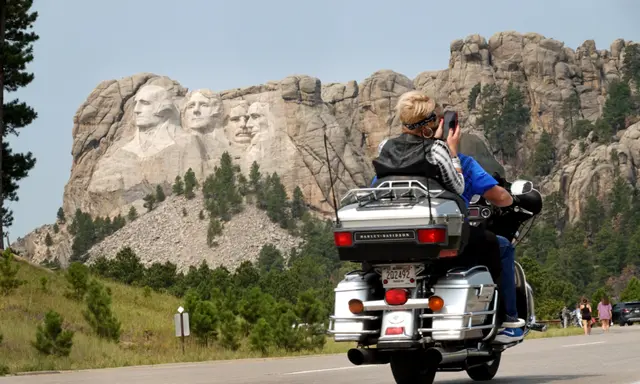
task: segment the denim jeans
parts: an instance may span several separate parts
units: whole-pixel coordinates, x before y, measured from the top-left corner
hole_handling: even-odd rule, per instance
[[[518,316],[516,303],[515,280],[515,248],[507,238],[501,236],[497,236],[498,242],[500,246],[500,252],[502,269],[501,280],[500,284],[506,313],[507,316],[517,318]]]

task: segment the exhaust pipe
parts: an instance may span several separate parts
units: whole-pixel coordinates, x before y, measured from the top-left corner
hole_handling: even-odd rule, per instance
[[[484,351],[465,349],[453,352],[445,352],[442,348],[438,347],[433,347],[426,350],[426,357],[429,362],[435,364],[447,364],[461,362],[465,360],[470,357],[491,357],[492,353],[489,351]]]
[[[347,356],[350,362],[355,365],[365,365],[382,364],[386,364],[390,362],[390,354],[388,353],[382,352],[377,349],[352,348],[347,352]]]

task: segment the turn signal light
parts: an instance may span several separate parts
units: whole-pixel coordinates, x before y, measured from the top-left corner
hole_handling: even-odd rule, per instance
[[[351,299],[348,303],[349,309],[351,313],[355,314],[359,314],[363,312],[364,310],[364,306],[362,301],[357,299]]]
[[[428,228],[424,229],[418,229],[417,234],[419,243],[423,243],[430,244],[445,243],[447,239],[446,229],[442,228]]]
[[[334,241],[336,246],[341,247],[353,246],[353,241],[352,234],[349,232],[334,232]]]
[[[409,292],[405,289],[391,289],[385,292],[385,301],[390,305],[404,305],[408,300],[408,296]]]
[[[433,296],[429,297],[428,305],[431,310],[435,312],[440,311],[444,306],[444,301],[441,297],[437,296]]]

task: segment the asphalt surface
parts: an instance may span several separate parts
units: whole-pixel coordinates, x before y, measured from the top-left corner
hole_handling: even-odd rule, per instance
[[[363,366],[353,366],[344,355],[326,355],[310,357],[279,359],[259,359],[119,368],[0,378],[0,384],[166,384],[263,384],[322,383],[349,384],[360,383],[373,384],[394,383],[389,365]],[[539,383],[579,383],[640,384],[640,325],[628,327],[613,327],[607,335],[595,328],[592,335],[529,340],[504,352],[499,372],[491,382],[528,384]],[[454,373],[442,372],[437,374],[435,383],[471,383],[465,372]]]

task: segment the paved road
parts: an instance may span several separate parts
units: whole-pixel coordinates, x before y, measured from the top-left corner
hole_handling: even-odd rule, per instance
[[[376,366],[352,366],[343,354],[285,359],[262,359],[185,364],[176,364],[96,370],[29,376],[20,376],[0,378],[0,384],[188,384],[287,384],[300,383],[373,384],[394,383],[388,365]],[[545,383],[579,383],[640,384],[640,325],[629,327],[614,327],[607,335],[596,329],[590,337],[583,336],[530,340],[504,353],[500,371],[491,383],[517,383],[522,384]],[[473,382],[463,373],[438,373],[435,383],[469,383]]]

